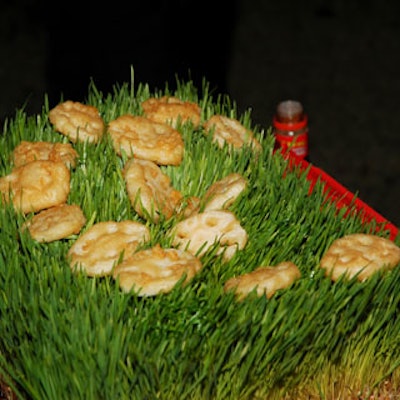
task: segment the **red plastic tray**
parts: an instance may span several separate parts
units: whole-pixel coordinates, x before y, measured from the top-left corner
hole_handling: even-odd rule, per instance
[[[378,225],[380,229],[388,230],[390,234],[390,239],[394,240],[399,233],[399,229],[393,224],[360,199],[326,172],[303,159],[291,156],[290,159],[294,161],[295,165],[299,166],[302,171],[307,171],[307,178],[311,183],[310,191],[312,190],[317,182],[320,181],[325,184],[324,187],[324,191],[328,199],[332,200],[338,208],[347,207],[351,207],[356,210],[364,221],[367,222],[375,221]]]

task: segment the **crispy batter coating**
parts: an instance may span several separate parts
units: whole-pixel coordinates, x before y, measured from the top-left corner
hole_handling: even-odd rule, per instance
[[[241,175],[237,173],[231,173],[220,180],[211,185],[206,192],[204,196],[205,207],[204,209],[205,211],[214,210],[220,210],[229,208],[239,196],[243,192],[247,186],[247,180]]]
[[[66,136],[73,142],[85,142],[96,143],[100,140],[104,133],[105,128],[105,124],[96,107],[69,100],[59,104],[49,112],[49,119],[57,131]]]
[[[217,243],[219,247],[217,254],[223,254],[223,258],[226,262],[233,257],[237,250],[243,249],[247,242],[248,236],[238,220],[232,212],[224,210],[213,210],[195,214],[177,223],[171,232],[173,237],[173,246],[178,247],[189,252],[194,255],[200,257],[209,249]]]
[[[356,233],[347,235],[335,240],[325,253],[320,262],[321,268],[325,269],[326,275],[336,282],[343,274],[348,278],[353,278],[356,274],[358,280],[363,281],[379,270],[384,269],[391,269],[400,263],[400,248],[395,243],[388,239],[369,234]]]
[[[172,187],[170,179],[160,168],[158,165],[151,161],[143,160],[132,158],[127,163],[124,168],[123,173],[129,198],[131,203],[135,210],[141,217],[157,223],[161,215],[167,219],[171,218],[179,206],[182,199],[182,194],[177,190]]]
[[[0,193],[4,201],[9,202],[11,200],[15,208],[23,213],[35,212],[65,203],[70,192],[70,171],[62,161],[57,162],[45,160],[37,160],[13,169],[9,175],[0,178]]]
[[[149,240],[150,236],[149,229],[144,225],[138,222],[129,220],[118,222],[112,221],[100,222],[92,226],[84,233],[83,233],[71,247],[68,253],[68,257],[70,262],[70,266],[73,271],[83,271],[89,276],[105,276],[111,274],[114,266],[119,262],[131,256],[137,250],[138,246]]]
[[[223,289],[227,292],[233,289],[239,299],[243,299],[245,297],[251,292],[255,290],[258,296],[264,295],[268,298],[271,298],[277,290],[286,288],[293,284],[293,282],[301,276],[300,271],[296,265],[289,261],[280,263],[276,266],[265,266],[259,267],[253,271],[230,279],[225,284]]]
[[[256,151],[261,150],[261,145],[254,136],[253,132],[246,128],[236,119],[221,115],[214,115],[204,123],[205,133],[208,134],[213,133],[213,141],[218,144],[218,146],[222,148],[226,143],[233,146],[234,148],[239,149],[246,145],[251,147]]]
[[[12,158],[15,168],[36,160],[41,160],[60,161],[65,163],[68,168],[74,168],[76,165],[76,161],[79,155],[76,150],[72,147],[70,143],[56,143],[41,141],[35,142],[23,141],[17,146],[16,146],[12,154]]]
[[[167,123],[176,128],[179,123],[185,123],[189,121],[194,125],[192,126],[196,128],[200,125],[201,115],[201,109],[199,105],[193,102],[184,101],[172,96],[164,96],[160,98],[152,97],[142,102],[142,108],[146,117],[156,122],[163,123]]]
[[[32,238],[39,242],[50,242],[66,238],[74,234],[78,234],[86,222],[86,218],[82,210],[78,205],[61,204],[44,210],[33,216],[34,217],[23,226],[28,229]]]
[[[123,151],[128,157],[134,157],[155,162],[160,165],[179,165],[182,161],[184,150],[184,143],[181,135],[177,130],[166,124],[155,122],[147,118],[139,116],[135,116],[126,114],[117,118],[109,123],[108,131],[112,140],[115,151],[120,155]]]
[[[200,260],[189,253],[184,251],[172,248],[163,249],[158,244],[151,248],[137,252],[125,260],[115,268],[113,275],[115,279],[118,279],[120,287],[126,292],[133,289],[137,291],[139,296],[153,296],[162,293],[170,292],[179,281],[184,278],[183,283],[188,283],[202,267]]]

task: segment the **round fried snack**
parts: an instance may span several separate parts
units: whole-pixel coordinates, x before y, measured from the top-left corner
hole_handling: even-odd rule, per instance
[[[38,160],[13,169],[9,175],[0,178],[0,193],[4,201],[9,202],[11,200],[15,208],[23,213],[35,212],[65,203],[70,192],[70,171],[63,162],[58,162]]]
[[[135,210],[141,217],[157,223],[161,215],[167,219],[171,217],[179,206],[182,198],[182,194],[171,186],[171,182],[169,177],[163,173],[158,165],[151,161],[143,160],[132,158],[127,163],[124,168],[123,173],[129,198],[132,205]]]
[[[237,173],[232,173],[220,180],[211,185],[204,195],[204,200],[205,204],[204,211],[215,210],[220,210],[229,208],[233,203],[239,196],[247,186],[247,180],[241,175]]]
[[[95,224],[79,237],[69,250],[68,255],[71,269],[84,272],[89,276],[105,276],[111,274],[114,266],[119,262],[131,256],[137,250],[138,246],[149,240],[150,234],[148,227],[138,222],[130,220],[126,220],[120,222],[108,221]]]
[[[37,214],[23,226],[27,228],[32,238],[39,242],[50,242],[62,239],[74,234],[78,234],[86,222],[86,218],[81,209],[78,205],[62,204],[42,211]]]
[[[176,128],[179,123],[185,123],[190,121],[196,129],[200,124],[201,112],[200,106],[194,102],[184,101],[172,96],[164,96],[160,98],[150,98],[142,102],[142,108],[146,117],[156,122],[163,123],[167,123]]]
[[[74,102],[69,100],[59,104],[49,112],[49,119],[57,131],[66,136],[73,142],[85,142],[96,143],[100,140],[104,133],[105,127],[104,121],[101,117],[97,108],[93,106],[83,104],[79,102]]]
[[[18,167],[36,160],[41,160],[60,161],[65,163],[68,168],[74,168],[76,165],[76,159],[78,158],[78,154],[74,148],[72,147],[70,143],[55,143],[42,141],[36,142],[22,141],[14,150],[12,155],[14,166]]]
[[[256,138],[254,138],[253,132],[246,128],[236,119],[221,115],[214,115],[209,120],[204,123],[205,132],[206,134],[213,133],[213,142],[216,142],[221,149],[226,143],[233,146],[234,148],[239,149],[246,145],[251,147],[257,151],[261,150],[261,145]]]
[[[237,250],[243,249],[247,242],[248,236],[233,213],[229,211],[217,210],[213,210],[193,215],[177,223],[171,232],[173,236],[173,246],[181,248],[200,258],[204,253],[218,242],[218,247],[217,254],[223,254],[223,258],[226,262],[233,257]]]
[[[271,298],[277,290],[289,287],[296,279],[300,278],[301,274],[297,266],[293,263],[289,261],[280,263],[276,266],[265,266],[259,267],[253,271],[230,279],[225,283],[224,288],[226,292],[233,290],[239,299],[242,299],[255,290],[258,296],[265,295],[267,298]]]
[[[155,162],[160,165],[179,165],[182,161],[184,150],[184,144],[181,134],[175,129],[165,123],[161,123],[155,122],[145,117],[129,115],[128,114],[119,117],[109,123],[108,130],[115,150],[120,156],[123,152],[129,157],[134,157]]]
[[[363,281],[379,270],[386,269],[391,269],[400,263],[400,247],[388,239],[376,236],[371,234],[354,233],[335,240],[328,249],[320,261],[320,267],[325,269],[325,275],[336,281],[344,274],[347,278],[353,278],[356,274],[359,281]]]
[[[125,260],[115,268],[113,275],[115,279],[118,279],[120,286],[126,293],[133,289],[138,292],[138,296],[152,296],[171,291],[178,282],[184,277],[183,283],[189,282],[202,267],[200,260],[187,252],[172,248],[164,249],[157,245],[152,248],[139,251],[134,254]]]

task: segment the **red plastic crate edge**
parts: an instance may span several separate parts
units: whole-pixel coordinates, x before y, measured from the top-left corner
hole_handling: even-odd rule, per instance
[[[396,226],[363,201],[357,197],[350,191],[331,176],[321,169],[306,161],[306,160],[290,157],[298,167],[299,166],[303,171],[307,171],[307,179],[311,182],[311,186],[310,190],[312,190],[318,180],[319,180],[325,184],[325,191],[327,198],[332,199],[337,207],[338,208],[353,206],[365,222],[369,222],[373,220],[379,224],[384,229],[389,231],[390,239],[393,240],[398,236],[399,230]]]

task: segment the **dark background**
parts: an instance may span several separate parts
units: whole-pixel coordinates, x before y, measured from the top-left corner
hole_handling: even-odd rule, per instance
[[[112,90],[112,84],[130,81],[130,64],[135,68],[135,82],[147,82],[153,88],[164,88],[165,83],[174,84],[176,75],[184,79],[190,78],[199,86],[204,75],[216,91],[229,94],[241,110],[251,109],[254,122],[264,128],[269,128],[277,102],[286,99],[297,99],[303,103],[310,120],[310,159],[396,225],[400,226],[400,9],[398,0],[320,0],[300,1],[240,0],[221,2],[205,0],[200,2],[163,0],[132,2],[113,1],[102,7],[99,2],[48,2],[44,0],[0,0],[0,124],[22,106],[30,113],[40,112],[45,92],[49,95],[50,105],[56,104],[62,97],[84,101],[91,77],[99,89],[105,92]]]

